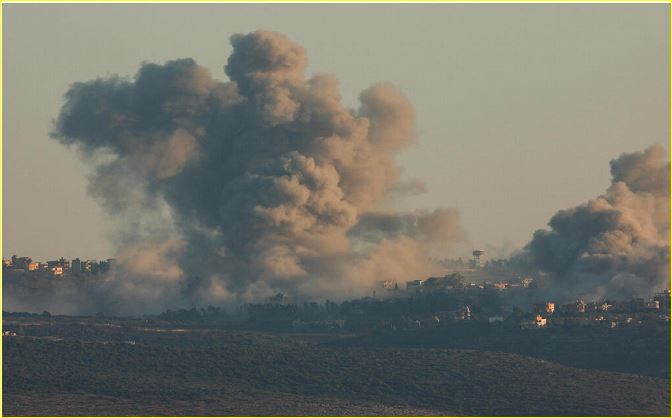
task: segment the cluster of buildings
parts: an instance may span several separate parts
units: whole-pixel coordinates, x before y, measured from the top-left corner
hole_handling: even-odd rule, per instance
[[[670,309],[670,290],[658,293],[651,298],[647,300],[643,298],[634,298],[629,300],[610,303],[605,301],[601,302],[586,302],[580,300],[570,303],[559,305],[553,302],[542,302],[534,305],[534,313],[547,314],[561,313],[564,314],[579,314],[595,312],[612,312],[635,311],[666,309]]]
[[[532,311],[533,318],[520,322],[521,327],[527,329],[542,328],[548,325],[604,325],[614,328],[621,325],[632,324],[640,324],[652,317],[659,321],[670,322],[670,289],[656,294],[651,299],[638,298],[610,303],[605,301],[597,302],[585,302],[581,300],[561,305],[548,301],[534,304]]]
[[[650,299],[635,298],[630,300],[607,302],[585,302],[581,300],[560,305],[554,302],[546,301],[533,304],[532,308],[526,312],[519,309],[506,314],[494,312],[486,307],[467,303],[454,310],[444,310],[414,317],[390,318],[382,321],[380,327],[388,329],[406,329],[435,327],[457,322],[470,321],[493,324],[505,324],[527,330],[572,326],[589,326],[613,328],[627,326],[669,324],[670,316],[670,290],[656,294]],[[378,303],[386,303],[379,300]]]
[[[533,288],[535,283],[533,278],[525,277],[514,278],[509,280],[501,280],[497,282],[487,281],[481,283],[467,282],[462,274],[458,273],[454,273],[439,277],[430,277],[424,280],[417,279],[406,282],[404,290],[396,282],[389,280],[379,281],[375,283],[373,291],[373,296],[379,298],[411,296],[426,294],[445,292],[470,290],[471,289],[490,289],[504,291],[504,290]]]
[[[451,311],[437,312],[422,320],[412,321],[404,326],[418,327],[433,326],[443,323],[466,321],[486,321],[491,324],[504,322],[516,324],[523,329],[536,329],[561,326],[606,326],[612,328],[633,324],[670,323],[670,290],[661,292],[648,299],[640,298],[617,301],[613,300],[589,301],[578,300],[561,304],[554,301],[546,301],[535,303],[526,312],[514,307],[513,301],[526,305],[525,299],[533,297],[535,293],[519,293],[512,289],[529,289],[537,287],[533,278],[525,277],[496,281],[498,282],[466,283],[461,273],[453,273],[442,277],[433,277],[423,280],[411,280],[406,283],[405,289],[401,289],[398,284],[390,280],[380,281],[375,284],[372,300],[385,301],[434,294],[454,295],[463,304],[461,308]],[[493,305],[486,299],[478,298],[487,294],[480,289],[489,289],[490,295],[499,294],[504,296],[500,305]]]
[[[99,260],[81,260],[77,258],[71,260],[67,260],[63,258],[44,262],[34,261],[29,257],[18,257],[14,255],[9,259],[3,259],[2,262],[3,271],[28,272],[37,273],[42,272],[46,272],[54,276],[61,276],[69,274],[77,275],[82,273],[91,274],[96,274],[107,271],[114,265],[116,259]]]
[[[503,291],[508,290],[533,288],[537,285],[532,277],[523,277],[512,274],[508,276],[517,276],[510,279],[494,281],[488,279],[488,275],[482,274],[484,250],[473,250],[472,254],[473,258],[467,262],[460,260],[443,260],[444,267],[449,268],[454,272],[441,277],[431,277],[424,280],[418,279],[407,281],[404,289],[397,283],[391,280],[376,281],[372,292],[374,297],[381,298],[413,296],[425,294],[482,289],[490,289]]]
[[[534,292],[522,292],[517,290],[538,288],[534,278],[520,276],[505,280],[492,280],[492,275],[470,273],[481,272],[483,251],[473,250],[473,259],[466,263],[461,260],[451,262],[450,267],[459,271],[440,277],[431,277],[424,280],[410,280],[405,283],[405,288],[401,288],[396,282],[389,280],[380,281],[375,283],[372,293],[373,298],[380,301],[434,294],[451,294],[457,296],[465,304],[458,310],[435,315],[426,321],[428,325],[443,322],[478,320],[493,323],[504,322],[512,318],[522,329],[536,329],[548,327],[570,325],[595,325],[614,327],[629,324],[642,324],[653,321],[670,322],[670,290],[655,295],[647,300],[639,298],[623,301],[612,301],[586,302],[581,300],[560,304],[553,301],[538,302],[525,312],[519,310],[517,314],[511,313],[504,316],[502,312],[511,312],[514,303],[530,306],[526,301],[535,296]],[[504,296],[499,307],[487,306],[487,298],[473,304],[480,296],[494,293]],[[465,279],[472,276],[476,278],[475,282]],[[477,314],[472,313],[474,309],[478,310]],[[515,274],[506,274],[510,277]],[[484,292],[478,290],[489,290]]]

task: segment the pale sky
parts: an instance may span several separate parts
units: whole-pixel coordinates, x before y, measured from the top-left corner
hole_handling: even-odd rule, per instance
[[[508,242],[520,247],[560,209],[575,205],[601,194],[609,184],[609,159],[658,143],[669,149],[670,127],[669,4],[607,5],[562,4],[398,5],[239,5],[235,4],[149,5],[134,4],[60,5],[3,4],[3,256],[27,255],[39,260],[58,258],[109,258],[114,252],[106,237],[112,225],[86,191],[86,168],[73,152],[47,137],[62,102],[62,96],[71,83],[114,74],[133,76],[142,61],[159,62],[188,56],[210,69],[214,77],[226,81],[222,68],[230,52],[229,36],[261,29],[283,32],[307,49],[310,62],[308,73],[325,72],[337,75],[346,105],[357,106],[358,92],[375,82],[388,81],[400,87],[417,109],[418,143],[398,156],[406,177],[425,181],[429,192],[395,203],[398,209],[457,207],[470,240],[463,250]]]

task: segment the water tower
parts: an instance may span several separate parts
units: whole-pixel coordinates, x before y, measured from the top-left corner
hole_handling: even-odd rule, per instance
[[[481,256],[483,256],[485,252],[482,250],[473,250],[472,254],[473,256],[473,260],[472,260],[474,267],[481,267]]]

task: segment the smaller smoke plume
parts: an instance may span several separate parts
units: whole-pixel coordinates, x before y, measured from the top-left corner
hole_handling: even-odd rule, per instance
[[[523,257],[528,257],[540,268],[550,274],[555,288],[570,294],[577,294],[589,297],[620,297],[645,296],[662,289],[669,289],[670,281],[670,163],[666,161],[666,153],[661,146],[652,146],[644,151],[622,155],[611,162],[612,183],[605,194],[577,207],[559,211],[549,221],[550,230],[538,230],[526,248]]]

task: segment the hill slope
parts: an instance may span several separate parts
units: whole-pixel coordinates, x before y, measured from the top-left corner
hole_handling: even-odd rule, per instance
[[[247,332],[213,331],[194,333],[150,332],[136,343],[67,340],[21,337],[5,338],[3,342],[3,414],[8,415],[34,415],[40,413],[32,399],[40,399],[42,411],[52,402],[62,402],[72,396],[73,414],[78,399],[98,402],[99,408],[86,413],[95,415],[124,414],[216,415],[221,414],[304,415],[334,414],[339,415],[410,415],[441,414],[496,415],[669,415],[669,380],[614,372],[577,369],[515,354],[458,349],[327,347],[288,337]],[[165,403],[164,410],[149,408]]]

